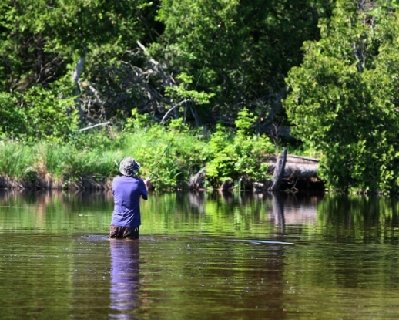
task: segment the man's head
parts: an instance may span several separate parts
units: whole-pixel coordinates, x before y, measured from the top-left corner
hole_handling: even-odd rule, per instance
[[[119,167],[119,171],[125,176],[135,176],[137,175],[140,168],[140,164],[137,161],[130,157],[126,157],[120,162]]]

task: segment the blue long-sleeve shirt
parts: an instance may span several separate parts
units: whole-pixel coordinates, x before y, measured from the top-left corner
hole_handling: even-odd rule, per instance
[[[147,198],[147,191],[143,180],[139,178],[123,176],[119,177],[114,177],[112,184],[112,191],[114,199],[114,207],[111,224],[115,226],[124,227],[132,227],[134,228],[140,226],[141,222],[140,209],[140,197],[146,200]]]

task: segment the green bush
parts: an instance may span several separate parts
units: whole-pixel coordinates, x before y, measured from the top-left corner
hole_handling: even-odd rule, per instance
[[[352,190],[375,193],[379,191],[395,192],[399,190],[398,176],[399,150],[398,132],[399,128],[399,120],[397,107],[399,95],[399,57],[397,53],[399,48],[399,30],[397,22],[399,14],[389,6],[379,6],[379,10],[363,11],[353,2],[338,1],[329,24],[324,21],[320,23],[321,37],[319,41],[308,42],[304,43],[304,58],[301,65],[290,70],[286,79],[289,89],[287,97],[284,102],[288,117],[299,138],[323,154],[319,174],[328,184],[333,189],[345,192]],[[371,17],[375,23],[371,29],[367,22]],[[359,59],[359,52],[363,58]]]
[[[14,137],[26,131],[25,123],[24,114],[22,109],[18,107],[17,101],[16,97],[9,93],[1,92],[0,95],[0,134],[7,135],[10,137]]]
[[[267,175],[267,167],[262,161],[265,155],[274,151],[274,146],[267,137],[252,133],[251,130],[256,120],[255,116],[246,109],[243,109],[238,115],[236,122],[236,134],[229,133],[222,125],[217,126],[216,132],[212,134],[209,145],[210,149],[209,162],[207,163],[206,172],[211,184],[215,187],[219,186],[224,180],[229,179],[237,180],[241,178],[248,180],[264,180]]]
[[[57,92],[57,88],[53,90],[44,89],[43,87],[37,86],[30,89],[25,93],[23,98],[25,119],[27,126],[26,134],[36,140],[47,139],[55,139],[58,141],[64,141],[65,138],[70,136],[74,130],[78,129],[78,121],[73,98],[61,98]]]
[[[226,178],[238,179],[243,178],[255,180],[265,178],[267,168],[262,163],[263,155],[273,150],[273,146],[267,138],[251,133],[251,127],[256,119],[245,109],[239,116],[237,123],[237,134],[233,135],[220,125],[209,141],[203,137],[198,131],[189,129],[181,119],[171,120],[167,126],[156,124],[150,125],[148,121],[137,115],[128,120],[124,130],[120,132],[111,132],[107,130],[102,130],[90,132],[76,132],[63,141],[52,138],[38,142],[21,142],[9,140],[0,142],[0,175],[16,178],[24,177],[25,173],[30,177],[36,174],[47,175],[69,182],[76,182],[85,177],[108,178],[118,175],[118,163],[123,157],[128,156],[134,157],[142,165],[140,175],[144,178],[149,178],[157,190],[172,190],[186,187],[190,177],[206,166],[207,174],[211,185],[217,186]]]
[[[157,189],[173,189],[177,187],[184,187],[190,175],[198,171],[204,164],[206,157],[206,141],[199,139],[195,133],[190,131],[180,120],[170,122],[169,126],[156,125],[146,128],[141,128],[136,124],[132,123],[128,130],[123,133],[123,149],[125,155],[130,155],[137,159],[142,165],[141,173],[143,177],[150,178]]]

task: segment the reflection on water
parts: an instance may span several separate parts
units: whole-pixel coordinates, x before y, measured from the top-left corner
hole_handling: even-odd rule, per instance
[[[152,195],[148,201],[142,203],[142,222],[140,241],[108,241],[107,236],[112,208],[112,196],[106,193],[0,193],[0,319],[109,319],[249,319],[399,319],[399,220],[398,216],[399,202],[393,199],[377,198],[325,196],[324,198],[284,194],[278,196],[266,195],[225,195],[203,193]]]
[[[188,201],[191,209],[193,213],[202,214],[204,214],[206,210],[205,209],[204,203],[205,197],[203,192],[192,192],[188,194]]]
[[[284,209],[284,205],[282,201],[280,193],[272,197],[272,219],[275,225],[277,225],[281,234],[284,234],[285,230],[285,224]]]
[[[361,241],[365,243],[392,243],[397,244],[399,239],[398,227],[399,223],[398,214],[399,202],[394,199],[379,198],[353,197],[349,198],[345,197],[334,197],[320,203],[318,210],[318,221],[323,226],[333,226],[325,230],[324,236],[332,237],[337,239],[337,241]]]
[[[139,296],[138,292],[139,288],[139,241],[110,240],[111,262],[111,276],[110,299],[111,301],[110,306],[113,312],[109,317],[113,319],[130,319],[129,314],[137,308],[139,301]]]

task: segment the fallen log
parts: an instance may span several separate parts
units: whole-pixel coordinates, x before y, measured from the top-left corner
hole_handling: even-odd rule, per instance
[[[282,155],[278,157],[271,155],[264,159],[269,168],[269,174],[273,174],[273,178],[267,190],[271,191],[284,190],[289,190],[294,192],[301,191],[312,191],[323,192],[325,188],[324,182],[319,178],[318,173],[319,162],[317,159],[292,155],[287,155],[286,162],[284,166],[284,170],[281,170],[282,164],[280,159]],[[278,181],[276,180],[278,176],[280,177]]]
[[[317,177],[318,173],[319,161],[316,159],[297,156],[287,155],[287,158],[283,174],[282,179],[287,178],[304,178]],[[278,161],[277,157],[273,156],[269,156],[265,162],[268,166],[270,174],[274,173],[277,166],[277,161]]]

